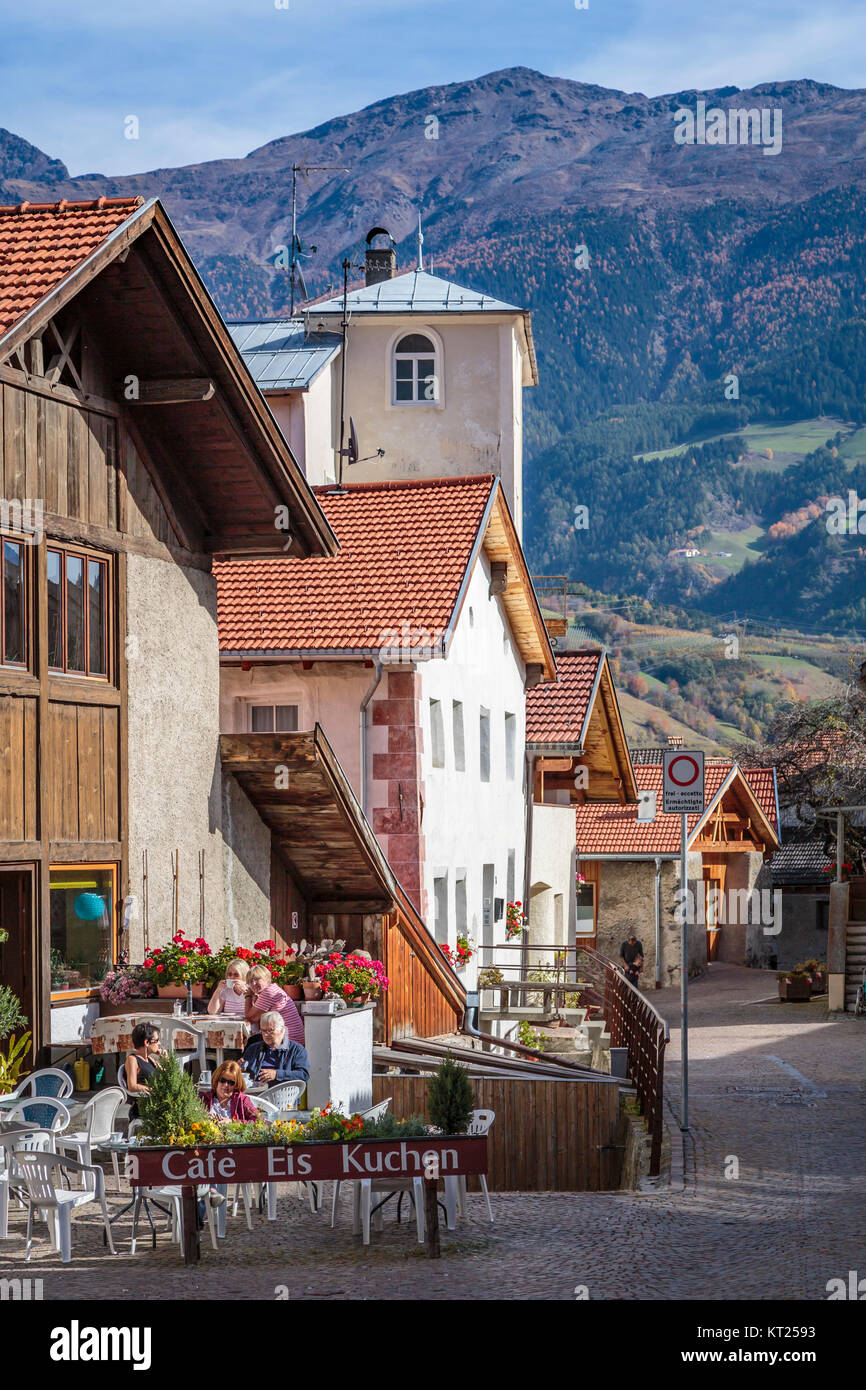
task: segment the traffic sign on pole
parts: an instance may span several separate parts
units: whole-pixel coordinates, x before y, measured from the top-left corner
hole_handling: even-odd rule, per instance
[[[664,751],[663,778],[663,812],[677,814],[702,814],[704,809],[704,753],[700,751],[690,751],[676,749]]]
[[[665,750],[663,760],[663,811],[680,815],[681,825],[680,868],[681,914],[681,1104],[680,1127],[683,1132],[688,1131],[688,1029],[689,899],[687,866],[688,846],[688,818],[689,814],[702,815],[705,808],[704,757],[703,751]]]

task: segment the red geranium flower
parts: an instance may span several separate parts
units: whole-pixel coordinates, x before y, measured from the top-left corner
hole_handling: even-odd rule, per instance
[[[143,968],[152,968],[154,964],[153,959],[145,959],[143,963]]]
[[[165,968],[163,964],[157,964],[156,969],[157,973],[162,972],[163,972]]]

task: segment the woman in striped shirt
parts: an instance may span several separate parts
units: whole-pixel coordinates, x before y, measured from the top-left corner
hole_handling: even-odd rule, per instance
[[[277,1012],[282,1018],[289,1041],[304,1044],[305,1040],[303,1020],[294,1002],[283,989],[274,983],[269,970],[263,966],[255,966],[249,973],[247,980],[249,991],[246,1002],[246,1018],[251,1024],[251,1039],[255,1039],[260,1033],[259,1022],[265,1012]]]

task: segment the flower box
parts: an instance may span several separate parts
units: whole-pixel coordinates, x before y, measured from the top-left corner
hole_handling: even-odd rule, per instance
[[[792,975],[788,976],[780,976],[778,980],[779,995],[780,1001],[801,1001],[810,999],[812,992],[811,977],[803,975]]]
[[[304,1015],[319,1014],[328,1015],[343,1011],[342,1002],[335,997],[330,997],[312,1000],[309,1000],[304,1003],[303,1010]]]
[[[157,986],[158,997],[166,999],[187,999],[187,986],[175,984]],[[192,983],[192,999],[202,999],[206,997],[206,984],[200,981]]]

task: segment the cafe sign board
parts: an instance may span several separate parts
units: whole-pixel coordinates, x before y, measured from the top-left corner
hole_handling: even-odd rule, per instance
[[[700,751],[690,751],[677,749],[664,751],[663,774],[663,813],[668,814],[703,814],[705,807],[704,784],[704,753]]]
[[[213,1184],[240,1182],[349,1181],[370,1178],[405,1177],[433,1178],[487,1173],[487,1136],[430,1137],[432,1138],[320,1142],[270,1146],[262,1144],[204,1145],[183,1148],[137,1146],[128,1153],[126,1164],[127,1177],[133,1186]]]

